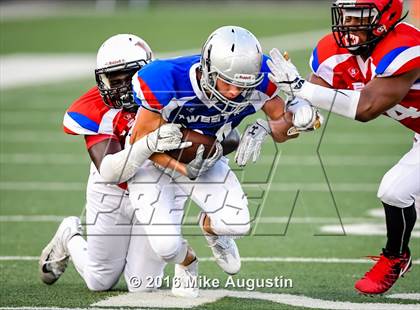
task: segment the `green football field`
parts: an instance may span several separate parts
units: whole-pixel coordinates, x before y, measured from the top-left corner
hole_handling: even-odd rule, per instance
[[[420,230],[418,225],[414,228],[411,246],[414,263],[412,271],[399,281],[388,295],[373,298],[359,295],[353,289],[354,282],[366,272],[372,264],[365,256],[379,254],[385,242],[384,218],[376,192],[382,176],[411,146],[413,133],[385,116],[366,124],[324,114],[326,121],[324,128],[283,144],[266,141],[260,161],[241,170],[232,160],[231,165],[241,180],[248,195],[253,221],[251,234],[237,241],[243,261],[241,272],[234,279],[268,279],[279,277],[292,280],[292,287],[264,288],[218,287],[234,291],[217,300],[197,307],[201,309],[399,309],[419,307],[420,279]],[[95,304],[113,296],[127,294],[123,279],[111,292],[96,293],[90,292],[71,264],[59,281],[52,286],[43,285],[38,277],[37,256],[53,235],[63,216],[83,215],[85,197],[84,189],[88,174],[89,160],[82,137],[66,136],[62,130],[62,118],[67,107],[95,83],[93,75],[82,80],[56,81],[43,85],[18,86],[1,90],[0,115],[0,309],[11,307],[43,307],[76,308],[103,307],[126,308],[131,306],[123,301],[117,305]],[[76,11],[58,16],[5,20],[0,23],[0,52],[2,58],[15,54],[40,55],[46,53],[95,53],[102,41],[115,33],[132,32],[146,39],[156,52],[172,52],[199,48],[211,31],[222,25],[232,24],[246,27],[259,37],[268,38],[328,29],[330,21],[328,3],[298,6],[280,4],[219,7],[197,6],[152,7],[148,10],[118,10],[115,14],[107,13],[96,14]],[[188,204],[183,232],[201,259],[200,275],[218,279],[223,284],[228,278],[210,258],[212,254],[194,221],[199,209],[193,204]],[[312,48],[297,48],[289,53],[302,74],[309,73],[308,61]],[[411,300],[396,294],[417,294],[417,300]],[[241,126],[241,130],[256,118],[249,118]],[[170,264],[165,270],[171,275],[174,267]],[[38,72],[27,72],[36,81]],[[372,303],[380,303],[377,308],[370,308]]]

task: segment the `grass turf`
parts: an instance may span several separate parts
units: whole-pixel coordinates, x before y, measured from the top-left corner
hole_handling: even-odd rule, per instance
[[[291,212],[297,189],[279,192],[281,184],[294,183],[302,184],[291,223],[261,223],[255,227],[252,235],[237,241],[243,257],[324,257],[357,258],[365,255],[378,253],[384,242],[384,236],[316,236],[325,223],[310,221],[321,217],[328,218],[328,223],[339,223],[336,207],[345,224],[358,223],[366,217],[366,222],[383,225],[383,220],[370,217],[367,213],[369,209],[381,207],[375,196],[375,184],[379,184],[380,178],[410,147],[411,133],[390,119],[382,118],[367,124],[360,124],[337,117],[331,117],[324,135],[320,131],[276,147],[281,155],[278,167],[271,172],[269,163],[273,158],[275,147],[269,142],[265,145],[263,155],[264,161],[237,173],[248,182],[262,181],[272,172],[274,183],[261,210],[261,191],[247,190],[255,198],[250,205],[251,213],[266,217],[288,217]],[[94,83],[93,79],[2,91],[0,95],[0,215],[81,215],[84,204],[83,187],[73,191],[52,191],[47,188],[32,190],[25,188],[25,182],[54,182],[83,184],[87,180],[88,158],[81,138],[65,136],[61,128],[62,116],[67,106]],[[113,15],[101,14],[97,15],[83,14],[27,20],[1,21],[0,53],[49,53],[95,52],[99,44],[109,35],[120,32],[132,32],[141,34],[157,52],[199,47],[210,31],[223,24],[238,24],[250,28],[258,37],[327,28],[329,23],[327,7],[312,5],[305,8],[299,7],[238,8],[234,11],[211,8],[155,8],[142,12],[119,11]],[[72,266],[56,285],[49,287],[41,284],[37,275],[37,263],[33,261],[13,261],[0,261],[1,275],[0,306],[37,306],[86,307],[107,297],[123,293],[126,287],[122,280],[112,292],[90,293]],[[259,289],[263,291],[297,294],[324,299],[372,303],[372,299],[356,295],[352,288],[354,281],[368,269],[368,264],[275,263],[245,263],[238,277],[247,278],[281,275],[293,279],[293,289]],[[5,220],[0,223],[0,256],[36,256],[55,231],[58,222],[14,222]],[[214,304],[205,305],[202,309],[300,309],[263,301],[225,298]],[[300,164],[308,156],[315,156],[322,136],[319,153],[324,163],[327,176],[332,185],[348,184],[348,190],[333,191],[335,206],[330,193],[320,190],[304,190],[306,183],[326,185],[326,180],[320,163]],[[195,226],[184,226],[184,232],[200,257],[212,256]],[[392,292],[410,293],[420,291],[418,267],[405,278],[399,281]],[[200,274],[222,279],[227,278],[213,262],[203,262],[200,266]],[[303,74],[308,72],[307,63],[310,50],[293,52],[293,60]],[[373,164],[353,163],[338,165],[327,159],[335,157],[365,158]],[[412,239],[413,258],[420,255],[419,239]],[[196,216],[197,208],[193,205],[187,212],[187,216]],[[379,296],[374,302],[396,302]],[[360,192],[360,183],[374,185]],[[308,219],[307,223],[292,222],[294,218]],[[7,189],[11,183],[18,185],[14,190]],[[295,159],[294,165],[281,159]],[[241,128],[254,119],[249,117]],[[57,160],[68,156],[69,162]],[[166,269],[171,274],[172,266]]]

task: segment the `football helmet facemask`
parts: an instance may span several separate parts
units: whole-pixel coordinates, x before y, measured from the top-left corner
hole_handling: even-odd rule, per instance
[[[118,34],[107,39],[101,46],[97,54],[97,64],[95,72],[95,76],[98,88],[105,104],[109,107],[119,109],[123,108],[128,110],[136,108],[137,104],[134,102],[131,84],[131,79],[134,74],[153,59],[153,54],[148,44],[143,40],[137,36],[130,34]]]
[[[231,114],[240,112],[250,104],[250,97],[253,91],[263,81],[263,74],[260,72],[263,58],[262,50],[260,44],[254,35],[246,29],[235,26],[224,26],[214,31],[209,37],[203,46],[201,54],[201,72],[200,85],[206,97],[212,105],[215,108],[224,114]],[[241,94],[232,100],[227,98],[217,89],[216,84],[218,78],[227,83],[238,87],[242,90]]]
[[[401,18],[403,5],[403,0],[338,0],[333,3],[331,10],[332,18],[332,32],[337,43],[340,47],[348,49],[352,54],[359,55],[369,51],[390,31],[394,28],[396,24],[406,17]],[[346,17],[358,18],[359,24],[346,25]],[[366,40],[361,41],[359,37],[355,34],[357,32],[365,32],[367,36]]]

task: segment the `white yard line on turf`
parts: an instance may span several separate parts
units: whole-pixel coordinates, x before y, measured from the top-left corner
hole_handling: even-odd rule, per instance
[[[258,219],[259,223],[270,224],[288,223],[288,222],[296,224],[335,224],[339,223],[339,219],[335,217],[303,217],[293,216],[290,218],[285,216],[283,217],[276,217],[261,217]],[[60,222],[67,216],[47,215],[4,215],[0,217],[0,222],[6,223],[23,222]],[[376,223],[383,222],[383,219],[373,219],[358,217],[344,217],[340,219],[344,224],[354,223]],[[184,218],[183,225],[193,225],[197,224],[197,217],[189,216]]]
[[[189,308],[198,307],[204,304],[213,303],[225,297],[237,298],[254,299],[264,301],[269,301],[280,304],[311,309],[356,310],[418,310],[418,304],[375,303],[369,302],[363,302],[333,301],[309,297],[301,295],[297,295],[281,293],[267,293],[256,291],[243,291],[232,290],[216,289],[209,290],[200,290],[200,297],[191,299],[174,297],[169,290],[161,290],[151,293],[149,292],[145,293],[139,292],[122,294],[110,297],[95,303],[90,307],[86,308],[50,307],[0,307],[0,310],[103,310],[105,306],[108,309],[120,309],[130,307],[141,310],[160,307],[169,308]],[[385,296],[387,298],[395,298],[415,301],[420,300],[420,294],[401,293],[403,294],[393,294]]]
[[[241,257],[241,262],[267,263],[275,263],[279,262],[284,263],[304,263],[339,264],[372,264],[372,260],[368,259],[346,258],[338,258],[332,257],[328,258],[316,257]],[[37,261],[39,258],[36,256],[0,256],[0,261]],[[215,258],[211,257],[201,257],[199,262],[213,262]],[[420,259],[418,259],[411,262],[416,265],[420,264]]]
[[[93,307],[85,308],[72,308],[62,307],[64,308],[56,307],[32,307],[26,306],[28,307],[0,307],[0,310],[104,310],[104,308],[97,308]],[[150,310],[150,309],[143,308],[145,309],[140,308],[136,308],[136,310]],[[108,308],[111,309],[115,309],[113,308]],[[120,310],[122,309],[117,309]]]
[[[36,165],[85,165],[90,162],[88,156],[84,154],[41,153],[0,153],[0,164],[13,164]],[[398,161],[401,156],[385,156],[381,155],[377,156],[345,156],[347,155],[339,156],[330,155],[328,156],[322,156],[323,163],[327,166],[387,166]],[[290,155],[281,155],[280,165],[319,166],[320,162],[318,156]],[[267,156],[261,156],[257,164],[272,164],[274,158]]]
[[[416,300],[420,301],[420,293],[395,293],[397,294],[392,294],[384,296],[387,298],[396,299],[401,299]]]
[[[200,290],[200,294],[198,298],[181,300],[171,295],[170,290],[160,290],[152,294],[139,292],[135,293],[128,293],[121,295],[113,296],[94,304],[91,306],[112,307],[159,307],[166,308],[170,307],[189,308],[196,307],[211,302],[215,302],[225,297],[252,299],[266,301],[270,301],[279,304],[313,309],[356,310],[399,310],[418,309],[416,304],[411,304],[378,303],[364,302],[360,303],[344,301],[333,301],[309,297],[301,295],[297,295],[281,293],[267,293],[256,291],[217,289]],[[232,287],[230,284],[226,287],[227,282],[220,281],[219,288],[225,288]],[[288,288],[282,288],[283,292]]]
[[[0,75],[5,78],[0,79],[0,89],[4,90],[10,88],[44,84],[69,80],[92,77],[95,66],[95,60],[96,56],[93,54],[44,54],[40,55],[30,54],[15,54],[0,57]],[[283,50],[293,51],[313,48],[318,40],[330,31],[327,29],[287,34],[277,36],[260,38],[260,42],[266,51],[274,47],[277,47]],[[162,58],[199,53],[199,49],[190,49],[165,53],[157,53],[157,58]],[[27,72],[36,72],[36,79]]]
[[[26,191],[30,190],[37,191],[62,191],[66,192],[73,191],[84,191],[86,188],[86,184],[78,182],[44,182],[12,181],[10,182],[4,181],[0,183],[0,190],[7,191]],[[310,192],[329,192],[328,184],[319,182],[320,183],[272,183],[271,185],[270,192],[294,192],[298,190]],[[378,183],[330,183],[333,192],[373,192],[377,191]],[[244,183],[242,185],[244,189],[257,190],[264,191],[268,184]]]

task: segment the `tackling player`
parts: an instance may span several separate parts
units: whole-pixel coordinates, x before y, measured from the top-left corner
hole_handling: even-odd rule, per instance
[[[154,288],[154,284],[150,286],[151,281],[146,281],[148,276],[157,279],[162,275],[165,262],[155,255],[151,248],[142,226],[132,223],[135,211],[129,203],[126,180],[132,177],[144,160],[148,158],[152,153],[187,147],[190,143],[181,143],[181,135],[178,125],[168,124],[153,132],[137,142],[130,148],[124,149],[125,139],[133,124],[138,107],[133,100],[131,85],[131,76],[143,66],[152,60],[152,52],[146,42],[134,35],[120,34],[106,40],[98,51],[95,74],[97,85],[80,98],[67,110],[64,120],[64,129],[67,134],[84,135],[87,148],[92,161],[87,190],[86,218],[87,232],[87,243],[81,236],[80,219],[76,217],[66,218],[60,226],[54,238],[44,250],[40,260],[40,269],[41,279],[48,284],[54,283],[65,270],[70,255],[77,269],[90,289],[96,291],[108,290],[115,284],[123,271],[128,287],[130,291]],[[227,154],[237,148],[239,137],[237,132],[232,132],[223,144],[223,151]],[[195,297],[197,292],[191,288],[175,287],[173,293],[179,296]],[[178,193],[174,203],[177,207],[182,208],[185,198]]]
[[[64,131],[69,134],[84,136],[88,153],[92,160],[86,195],[86,218],[87,242],[83,237],[79,217],[69,217],[64,219],[50,243],[44,249],[40,258],[40,274],[42,281],[48,284],[54,283],[65,270],[70,256],[76,268],[90,290],[97,291],[108,290],[115,285],[123,272],[129,291],[156,289],[156,283],[146,281],[148,277],[156,278],[163,275],[165,262],[155,255],[141,226],[133,223],[134,210],[129,201],[125,181],[132,177],[142,163],[153,153],[186,147],[190,143],[181,143],[182,134],[176,124],[168,124],[140,139],[129,149],[124,149],[125,139],[134,121],[138,106],[134,103],[131,88],[131,76],[152,60],[152,52],[146,42],[133,34],[119,34],[110,38],[103,43],[97,54],[97,68],[95,72],[97,85],[73,103],[66,112],[64,119]],[[181,208],[185,201],[179,198],[174,204]]]
[[[239,150],[246,150],[248,145],[253,144],[249,137],[257,136],[257,143],[261,143],[266,135],[271,135],[276,142],[283,142],[292,137],[286,134],[293,125],[303,130],[313,127],[316,111],[308,105],[296,111],[297,117],[292,121],[293,113],[285,111],[285,105],[281,98],[277,96],[277,88],[268,78],[267,56],[263,55],[261,47],[254,35],[247,30],[236,26],[226,26],[218,29],[211,34],[203,46],[201,55],[188,56],[165,60],[158,60],[146,66],[133,77],[133,86],[136,102],[141,105],[131,140],[132,144],[166,123],[175,123],[213,137],[221,142],[245,117],[262,110],[271,121],[259,120],[249,127],[243,136]],[[196,159],[186,165],[177,162],[166,154],[156,154],[151,157],[152,161],[162,166],[172,165],[177,172],[171,176],[164,174],[151,163],[146,163],[128,184],[131,201],[135,207],[146,212],[138,215],[139,222],[146,223],[145,229],[150,237],[150,244],[158,255],[168,262],[178,263],[184,260],[188,249],[181,239],[181,226],[183,211],[174,207],[172,191],[166,189],[179,186],[203,211],[199,222],[208,243],[212,250],[218,265],[229,274],[236,274],[240,269],[241,264],[238,249],[233,239],[247,234],[250,228],[250,218],[246,197],[237,178],[228,165],[227,159],[222,156],[220,146],[216,143],[216,150],[213,156],[205,159],[202,155],[203,149],[199,147]],[[241,162],[252,153],[240,151],[238,162]]]
[[[389,290],[399,278],[411,268],[411,257],[408,244],[416,219],[415,199],[420,197],[420,31],[412,25],[402,22],[403,0],[356,0],[352,1],[338,0],[332,5],[332,33],[321,39],[313,52],[310,64],[313,72],[308,81],[303,80],[291,62],[286,60],[276,49],[271,52],[273,60],[269,65],[272,72],[271,78],[284,92],[309,100],[313,106],[321,108],[354,120],[365,122],[370,121],[381,115],[385,115],[399,122],[415,133],[413,147],[383,177],[378,192],[378,197],[382,202],[385,212],[387,232],[387,242],[375,265],[354,285],[358,291],[365,294],[381,294]]]

